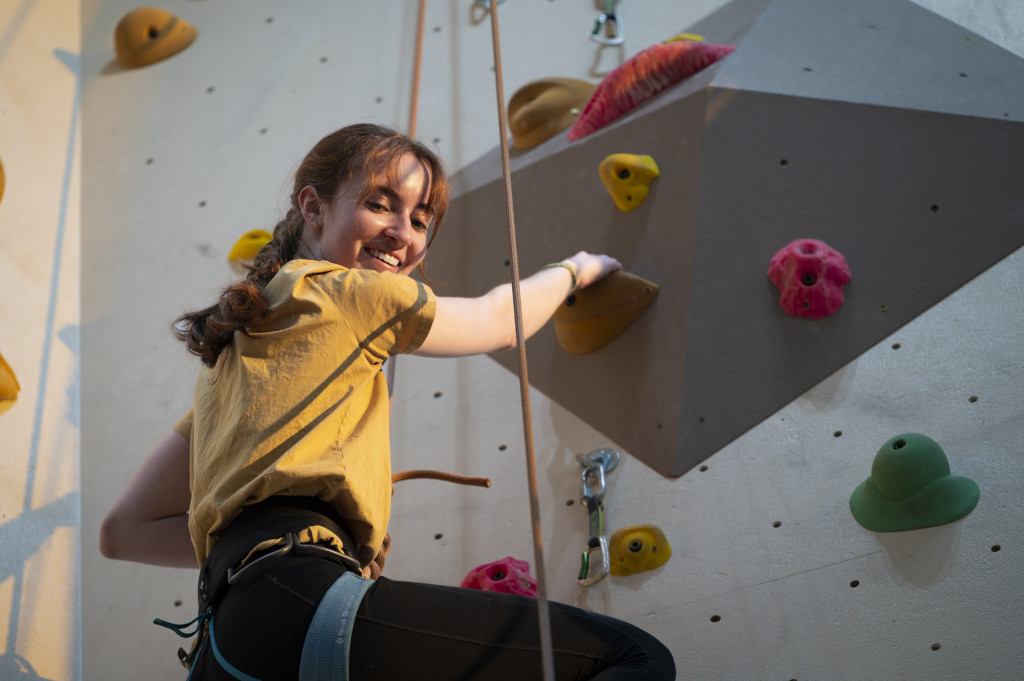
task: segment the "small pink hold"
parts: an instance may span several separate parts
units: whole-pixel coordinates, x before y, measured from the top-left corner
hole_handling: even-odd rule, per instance
[[[780,291],[780,305],[787,314],[800,318],[817,319],[833,315],[844,303],[843,286],[851,280],[850,269],[843,255],[823,242],[815,239],[797,239],[777,252],[770,261],[768,272],[769,279]]]
[[[479,566],[470,571],[462,582],[461,587],[466,588],[522,595],[536,597],[537,591],[536,581],[529,574],[529,563],[512,558],[506,558]]]

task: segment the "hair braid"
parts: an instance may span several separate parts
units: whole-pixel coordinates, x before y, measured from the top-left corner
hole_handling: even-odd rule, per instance
[[[299,211],[293,207],[275,227],[271,241],[264,245],[257,254],[245,279],[230,285],[222,292],[216,303],[204,309],[184,314],[175,320],[174,332],[178,339],[185,342],[187,350],[201,359],[206,366],[213,367],[222,350],[231,342],[234,331],[259,322],[269,314],[269,302],[266,292],[266,286],[285,263],[293,259],[300,243],[304,221]]]

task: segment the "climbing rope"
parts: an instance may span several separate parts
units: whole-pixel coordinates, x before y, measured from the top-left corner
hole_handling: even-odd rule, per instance
[[[413,76],[410,106],[408,136],[415,139],[416,131],[419,93],[425,18],[426,0],[420,0],[418,10],[417,33],[414,59]]]
[[[554,681],[554,671],[549,610],[546,589],[538,487],[529,396],[529,385],[520,295],[519,274],[509,157],[507,121],[503,88],[500,37],[498,22],[498,2],[491,2],[490,7],[492,41],[502,166],[505,190],[507,226],[511,269],[511,278],[524,431],[532,529],[536,570],[538,610],[543,679],[547,681]]]

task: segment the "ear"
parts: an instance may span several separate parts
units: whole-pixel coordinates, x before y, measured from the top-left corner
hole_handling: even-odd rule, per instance
[[[300,211],[305,221],[311,225],[322,225],[323,219],[321,208],[321,201],[315,189],[307,184],[300,192],[298,196],[298,203]]]

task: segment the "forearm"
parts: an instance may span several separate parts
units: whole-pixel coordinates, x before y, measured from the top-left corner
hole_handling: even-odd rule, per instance
[[[500,351],[513,348],[517,343],[511,284],[502,284],[479,298],[437,298],[435,317],[427,337],[415,354],[432,357],[452,357]],[[621,267],[617,260],[604,255],[591,255],[581,251],[574,256],[563,261],[568,266],[547,268],[519,282],[524,338],[528,338],[538,331],[550,318],[572,290],[574,274],[577,288],[583,288]]]
[[[161,441],[144,461],[101,523],[99,541],[100,552],[107,558],[132,561],[172,567],[199,567],[188,529],[188,511],[191,497],[189,486],[189,441],[172,430]]]
[[[555,267],[542,270],[519,282],[522,327],[524,338],[530,338],[543,327],[572,291],[573,277],[567,268]],[[497,351],[512,349],[517,345],[512,285],[506,282],[485,295],[490,299],[487,308],[491,317],[490,324],[496,331]]]
[[[168,567],[191,568],[198,568],[197,559],[188,529],[188,514],[182,514],[149,521],[133,521],[127,518],[120,521],[104,522],[100,542],[101,552],[108,558]]]

